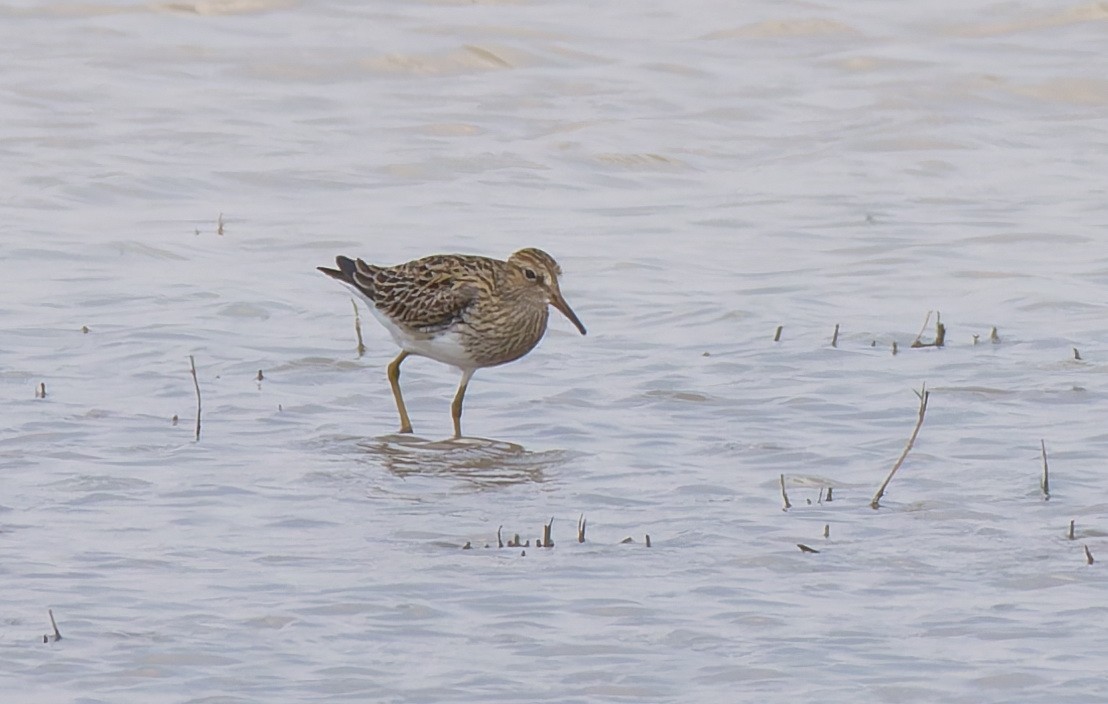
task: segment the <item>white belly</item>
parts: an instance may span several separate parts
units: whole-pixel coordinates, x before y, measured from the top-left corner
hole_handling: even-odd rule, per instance
[[[374,315],[389,332],[396,344],[402,349],[412,354],[429,358],[464,370],[477,368],[470,357],[462,345],[461,335],[451,330],[446,330],[433,336],[413,335],[406,330],[398,326],[371,303],[370,309]]]

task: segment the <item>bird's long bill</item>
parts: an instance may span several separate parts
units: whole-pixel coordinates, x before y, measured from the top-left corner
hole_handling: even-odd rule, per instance
[[[551,304],[563,314],[572,322],[582,335],[586,335],[586,329],[560,293],[556,291],[551,291]]]

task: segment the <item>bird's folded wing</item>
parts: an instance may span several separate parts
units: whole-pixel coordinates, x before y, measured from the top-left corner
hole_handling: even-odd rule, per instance
[[[434,332],[450,326],[460,320],[466,308],[472,304],[478,292],[473,282],[461,279],[442,269],[429,268],[416,272],[405,272],[402,276],[387,269],[380,269],[373,278],[372,284],[376,294],[376,306],[397,323],[426,332]]]

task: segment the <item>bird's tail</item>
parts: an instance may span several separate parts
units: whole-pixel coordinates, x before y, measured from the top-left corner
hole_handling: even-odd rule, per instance
[[[371,268],[363,262],[354,260],[341,255],[336,257],[337,269],[325,267],[316,267],[319,271],[352,287],[372,301],[375,297],[371,278],[365,274]]]

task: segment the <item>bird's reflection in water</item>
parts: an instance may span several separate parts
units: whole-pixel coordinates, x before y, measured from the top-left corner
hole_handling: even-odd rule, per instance
[[[409,434],[394,434],[358,443],[359,448],[385,467],[391,473],[402,478],[417,476],[440,476],[463,480],[479,488],[544,481],[544,472],[567,461],[570,454],[562,450],[530,451],[515,443],[481,438],[466,437],[443,440],[430,440]]]

